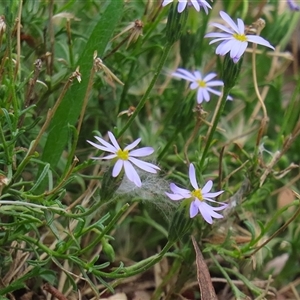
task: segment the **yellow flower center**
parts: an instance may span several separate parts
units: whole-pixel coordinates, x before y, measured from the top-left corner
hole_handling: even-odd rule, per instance
[[[119,159],[124,160],[128,160],[129,156],[129,152],[130,151],[126,150],[119,149],[116,154]]]
[[[199,87],[204,88],[206,87],[206,82],[202,80],[197,80],[197,82],[199,86]]]
[[[203,201],[203,199],[202,190],[200,189],[199,189],[192,191],[191,194],[194,198],[195,197],[201,201]]]
[[[233,36],[236,40],[243,42],[246,42],[247,40],[247,38],[245,34],[240,34],[234,33]]]

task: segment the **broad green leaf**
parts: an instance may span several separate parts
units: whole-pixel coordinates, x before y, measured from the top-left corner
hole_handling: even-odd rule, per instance
[[[81,111],[84,97],[88,84],[89,75],[93,64],[93,54],[96,49],[99,57],[101,58],[117,24],[121,16],[123,5],[123,0],[111,0],[89,38],[85,47],[76,65],[80,67],[80,71],[82,80],[81,83],[75,82],[67,92],[50,125],[49,133],[42,156],[42,160],[49,163],[52,168],[56,166],[67,143],[68,139],[68,124],[75,125]]]

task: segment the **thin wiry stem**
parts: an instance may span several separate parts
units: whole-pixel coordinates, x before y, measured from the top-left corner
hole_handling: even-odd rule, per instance
[[[268,118],[266,107],[263,99],[258,88],[257,78],[256,61],[256,51],[257,45],[255,44],[253,44],[252,61],[252,71],[254,86],[256,94],[262,108],[264,117],[263,118],[261,121],[261,127],[260,127],[256,144],[259,145],[261,137],[265,129]]]
[[[144,106],[146,102],[148,99],[150,93],[153,88],[162,69],[164,65],[173,44],[167,43],[163,50],[163,52],[157,68],[151,81],[144,95],[137,106],[133,114],[129,119],[122,129],[119,131],[118,136],[119,137],[127,130],[139,113]]]

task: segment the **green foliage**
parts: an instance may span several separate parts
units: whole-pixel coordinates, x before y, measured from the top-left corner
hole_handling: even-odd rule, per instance
[[[297,58],[300,50],[292,42],[300,14],[283,7],[282,1],[214,1],[208,15],[189,6],[181,15],[177,11],[177,2],[161,8],[161,1],[73,1],[7,1],[0,9],[0,50],[0,300],[21,298],[28,291],[44,299],[43,284],[58,288],[60,293],[71,298],[71,293],[90,299],[115,292],[124,279],[131,280],[134,276],[148,271],[164,259],[170,266],[159,285],[155,287],[151,299],[175,299],[175,294],[200,300],[198,287],[187,288],[197,277],[196,258],[190,235],[194,235],[207,262],[217,293],[227,299],[271,299],[276,293],[286,298],[292,294],[299,298],[300,288],[293,285],[299,274],[299,189],[300,107],[299,102],[300,78]],[[255,49],[250,46],[237,65],[228,57],[215,56],[215,44],[210,45],[204,34],[211,30],[210,23],[218,18],[220,9],[250,25],[260,17],[266,19],[266,27],[259,34],[276,47],[276,52],[259,46]],[[91,158],[106,155],[101,147],[96,150],[86,140],[96,142],[94,135],[107,139],[107,130],[114,134],[122,149],[140,137],[142,147],[151,145],[155,150],[151,163],[157,163],[161,170],[156,174],[138,171],[143,185],[137,188],[128,178],[128,169],[113,177],[115,160],[98,160]],[[170,182],[191,190],[188,174],[189,163],[195,164],[200,189],[209,180],[215,181],[211,192],[225,191],[216,201],[229,204],[212,225],[206,223],[200,214],[191,219],[189,213],[191,198],[182,201],[171,201],[165,193],[170,191]],[[173,78],[170,74],[178,68],[185,68],[190,71],[200,70],[203,75],[214,71],[224,83],[223,96],[211,95],[210,101],[196,102],[197,91],[190,88],[190,82]],[[234,101],[226,100],[229,94]],[[255,30],[255,23],[248,30]],[[290,290],[281,288],[292,285]]]

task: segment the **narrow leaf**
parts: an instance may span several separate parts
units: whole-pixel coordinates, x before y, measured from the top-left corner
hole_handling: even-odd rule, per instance
[[[116,26],[121,16],[123,5],[123,0],[111,0],[89,38],[85,47],[77,63],[78,66],[80,66],[80,70],[82,81],[81,83],[74,82],[70,89],[67,92],[50,125],[49,133],[42,156],[42,161],[50,163],[52,168],[56,166],[67,143],[68,139],[68,124],[75,125],[80,113],[88,83],[89,74],[93,64],[93,54],[95,49],[101,58]]]

